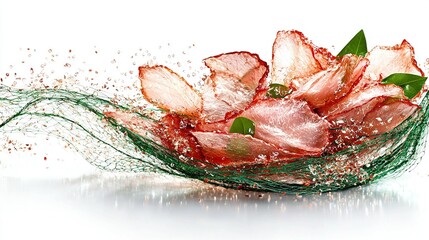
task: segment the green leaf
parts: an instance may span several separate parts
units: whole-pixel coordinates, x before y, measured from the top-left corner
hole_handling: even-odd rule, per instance
[[[360,56],[364,56],[368,51],[367,50],[367,45],[365,35],[363,30],[360,30],[347,44],[338,54],[337,56],[340,57],[350,53],[353,54]]]
[[[279,84],[274,83],[269,85],[269,89],[267,92],[267,97],[272,98],[283,98],[290,94],[292,91],[287,87],[285,85]]]
[[[427,78],[428,77],[424,77],[417,75],[405,73],[394,73],[383,79],[382,82],[384,84],[394,84],[403,88],[404,92],[405,95],[410,99],[411,99],[417,95],[421,90]]]
[[[232,124],[230,129],[230,133],[237,133],[254,136],[255,130],[255,125],[253,121],[247,118],[243,117],[237,117]]]

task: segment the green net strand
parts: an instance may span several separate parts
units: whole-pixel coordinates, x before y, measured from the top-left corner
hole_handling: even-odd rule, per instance
[[[83,155],[88,162],[101,169],[110,171],[167,173],[173,175],[198,180],[225,187],[258,191],[267,191],[291,194],[305,194],[339,190],[373,182],[391,176],[396,176],[408,170],[421,160],[424,154],[429,116],[429,98],[427,93],[420,102],[421,109],[415,113],[393,130],[361,144],[331,155],[303,158],[288,164],[276,163],[265,165],[245,165],[238,167],[225,167],[213,166],[207,163],[202,168],[201,161],[183,156],[169,150],[159,144],[149,136],[141,136],[110,118],[106,117],[103,113],[117,109],[130,110],[128,107],[119,105],[96,95],[61,89],[17,90],[6,87],[0,87],[0,131],[2,135],[10,133],[19,133],[31,136],[44,135],[56,137]],[[150,113],[156,113],[157,109],[148,109],[146,113],[134,113],[139,117],[152,121],[156,121]]]

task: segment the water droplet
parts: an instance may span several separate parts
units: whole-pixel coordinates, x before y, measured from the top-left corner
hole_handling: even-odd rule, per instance
[[[387,120],[388,124],[389,122],[390,124],[393,119],[393,117],[391,117]]]

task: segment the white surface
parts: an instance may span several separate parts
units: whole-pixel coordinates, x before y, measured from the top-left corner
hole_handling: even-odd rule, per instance
[[[372,239],[426,239],[427,216],[429,212],[427,187],[429,180],[427,175],[404,176],[399,179],[334,193],[304,196],[284,196],[280,194],[264,193],[252,193],[225,189],[196,182],[160,177],[133,175],[124,176],[108,174],[93,173],[75,177],[0,177],[0,239],[200,239]]]
[[[396,180],[388,180],[378,184],[335,193],[301,197],[270,194],[249,193],[218,188],[195,182],[156,176],[114,175],[99,172],[86,164],[82,158],[60,148],[56,150],[41,143],[38,151],[50,156],[44,163],[42,155],[10,154],[0,151],[0,239],[157,239],[231,239],[405,239],[423,239],[427,237],[429,166],[427,156],[414,171]],[[299,29],[318,45],[327,47],[335,53],[360,29],[365,29],[369,48],[378,45],[393,45],[405,38],[415,47],[418,61],[422,64],[429,55],[426,2],[422,1],[392,1],[379,3],[375,1],[357,1],[353,3],[341,3],[337,1],[298,1],[280,4],[276,1],[126,1],[47,1],[1,0],[0,5],[0,76],[4,75],[20,48],[87,50],[94,46],[109,50],[152,47],[172,43],[181,46],[196,44],[200,58],[228,51],[245,50],[259,53],[262,59],[270,61],[272,42],[278,29]]]

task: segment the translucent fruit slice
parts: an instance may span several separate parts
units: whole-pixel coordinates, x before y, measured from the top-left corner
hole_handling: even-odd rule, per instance
[[[247,52],[233,52],[210,57],[204,60],[206,66],[210,69],[211,73],[202,89],[202,94],[204,102],[203,113],[203,119],[207,122],[213,122],[223,120],[229,113],[237,113],[245,109],[257,96],[258,91],[267,88],[267,84],[268,65],[263,61],[259,59],[258,55]]]
[[[206,160],[211,163],[225,166],[230,165],[239,165],[247,163],[262,164],[266,164],[275,161],[291,161],[303,155],[301,155],[292,153],[282,149],[280,149],[274,145],[248,135],[234,133],[228,134],[224,133],[204,132],[193,132],[192,134],[196,137],[201,147]]]
[[[143,96],[150,102],[160,108],[172,112],[187,116],[196,117],[200,116],[203,103],[200,94],[195,91],[190,84],[177,74],[165,66],[155,65],[157,66],[143,66],[139,67],[139,78],[140,78]]]
[[[295,89],[299,89],[305,83],[305,79],[314,74],[326,68],[333,59],[333,57],[326,49],[318,48],[311,43],[301,32],[293,30],[294,31],[280,31],[278,32],[272,48],[272,63],[273,69],[271,74],[272,82],[283,84],[288,87]]]
[[[255,133],[254,137],[291,152],[303,155],[320,155],[323,151],[324,147],[328,144],[328,122],[313,112],[305,101],[290,99],[267,99],[254,102],[250,107],[240,114],[238,116],[250,119],[255,123]],[[225,121],[211,124],[200,124],[195,128],[201,131],[210,131],[227,133],[234,119],[233,118]]]

